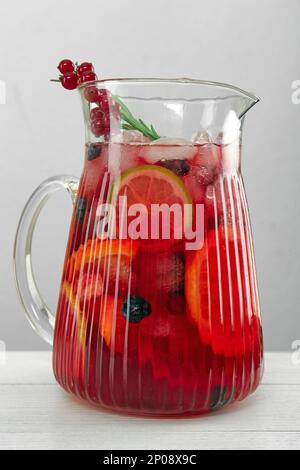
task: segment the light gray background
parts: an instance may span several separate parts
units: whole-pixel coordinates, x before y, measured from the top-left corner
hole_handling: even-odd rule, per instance
[[[254,92],[263,99],[246,117],[243,156],[243,171],[252,218],[266,345],[268,350],[290,350],[292,341],[300,338],[299,303],[300,294],[299,281],[300,228],[298,207],[300,160],[299,138],[300,106],[292,103],[291,83],[300,77],[300,0],[211,0],[207,1],[193,0],[90,0],[83,2],[68,0],[11,0],[2,2],[0,12],[0,78],[7,84],[7,105],[0,105],[0,228],[0,339],[5,341],[8,349],[40,349],[49,347],[35,335],[25,318],[14,288],[12,265],[12,245],[18,218],[28,196],[43,179],[58,173],[80,174],[83,157],[84,134],[79,100],[75,93],[64,92],[60,86],[49,82],[49,78],[55,77],[57,60],[66,57],[93,60],[101,77],[138,76],[182,76],[228,82]],[[35,264],[42,291],[50,306],[55,306],[71,208],[67,195],[59,194],[47,207],[39,224],[35,248]]]

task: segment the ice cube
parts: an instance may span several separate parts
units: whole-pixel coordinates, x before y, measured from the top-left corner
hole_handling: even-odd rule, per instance
[[[138,143],[131,143],[129,144],[124,142],[120,143],[114,142],[109,145],[108,170],[113,180],[120,176],[120,174],[126,171],[130,168],[137,166],[139,162],[138,154],[139,150]]]
[[[197,183],[204,185],[208,185],[212,183],[220,171],[221,161],[221,151],[219,146],[213,144],[199,145],[197,154],[191,163],[190,175],[194,177]]]
[[[140,157],[145,159],[148,163],[153,164],[159,161],[168,160],[187,160],[193,158],[197,151],[197,149],[191,141],[181,138],[173,138],[163,137],[152,142],[147,146],[143,147],[140,152]]]
[[[112,136],[111,141],[111,142],[116,143],[145,143],[150,141],[150,139],[142,134],[142,133],[136,130],[122,130],[121,132],[117,134]]]

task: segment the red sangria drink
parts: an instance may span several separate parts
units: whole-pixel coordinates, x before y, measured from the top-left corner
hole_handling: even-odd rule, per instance
[[[230,85],[184,79],[177,80],[133,79],[98,81],[91,63],[75,65],[69,60],[59,64],[62,85],[67,89],[79,88],[83,106],[86,134],[84,165],[80,180],[66,176],[49,179],[38,188],[27,203],[20,221],[15,246],[16,277],[21,298],[31,322],[42,337],[53,345],[53,366],[56,379],[65,390],[100,407],[127,413],[161,416],[197,414],[215,410],[244,398],[255,391],[260,381],[263,367],[263,348],[258,291],[249,216],[241,171],[241,148],[242,126],[246,112],[258,101],[254,96]],[[52,193],[62,188],[69,190],[74,206],[61,283],[56,315],[52,314],[41,297],[29,261],[33,229],[42,205]]]
[[[224,160],[227,149],[215,144],[157,144],[143,143],[87,144],[85,163],[73,217],[56,321],[54,368],[57,379],[67,389],[101,406],[133,412],[164,414],[173,413],[189,413],[212,410],[244,397],[255,390],[261,377],[262,342],[256,282],[248,214],[242,182],[238,172],[224,172]],[[203,238],[193,244],[184,235],[176,239],[171,229],[169,237],[151,238],[151,208],[156,205],[174,206],[184,209],[188,204],[193,206],[184,223],[192,227],[196,204],[203,207]],[[99,207],[112,201],[116,209],[109,222],[115,229],[112,237],[103,237],[103,231],[99,232]],[[130,210],[136,203],[148,210],[136,217]],[[122,215],[118,205],[121,196],[126,196],[127,206]],[[131,223],[137,230],[137,236],[130,236]],[[119,167],[113,168],[109,161],[119,161]]]

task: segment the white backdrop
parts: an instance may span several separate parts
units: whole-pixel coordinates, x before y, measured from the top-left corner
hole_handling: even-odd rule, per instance
[[[8,349],[39,349],[48,347],[32,331],[24,316],[14,288],[12,265],[12,245],[19,214],[28,196],[40,181],[54,174],[63,173],[80,174],[83,157],[84,132],[79,100],[75,93],[66,92],[57,84],[50,83],[49,78],[56,76],[56,66],[59,59],[69,57],[77,61],[92,60],[103,78],[124,76],[182,76],[228,82],[255,93],[263,99],[246,117],[243,156],[243,171],[252,218],[265,336],[266,348],[276,350],[290,349],[292,341],[300,339],[299,302],[300,228],[298,207],[300,167],[299,132],[300,106],[292,103],[292,82],[300,78],[300,0],[212,0],[208,1],[192,0],[88,0],[81,2],[66,0],[12,0],[2,2],[0,12],[0,79],[7,83],[7,104],[0,106],[0,201],[1,219],[0,242],[0,340],[5,341]],[[52,200],[41,219],[36,237],[35,264],[42,291],[51,307],[55,307],[71,208],[68,196],[59,195]]]

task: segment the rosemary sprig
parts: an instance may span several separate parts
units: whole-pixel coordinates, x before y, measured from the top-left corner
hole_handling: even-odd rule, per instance
[[[128,107],[125,104],[118,96],[114,95],[113,97],[114,101],[120,105],[120,110],[121,118],[124,122],[122,124],[122,128],[128,130],[137,130],[141,132],[145,136],[152,140],[156,140],[160,138],[159,134],[156,131],[153,126],[154,125],[147,126],[142,119],[136,119],[132,114]]]

